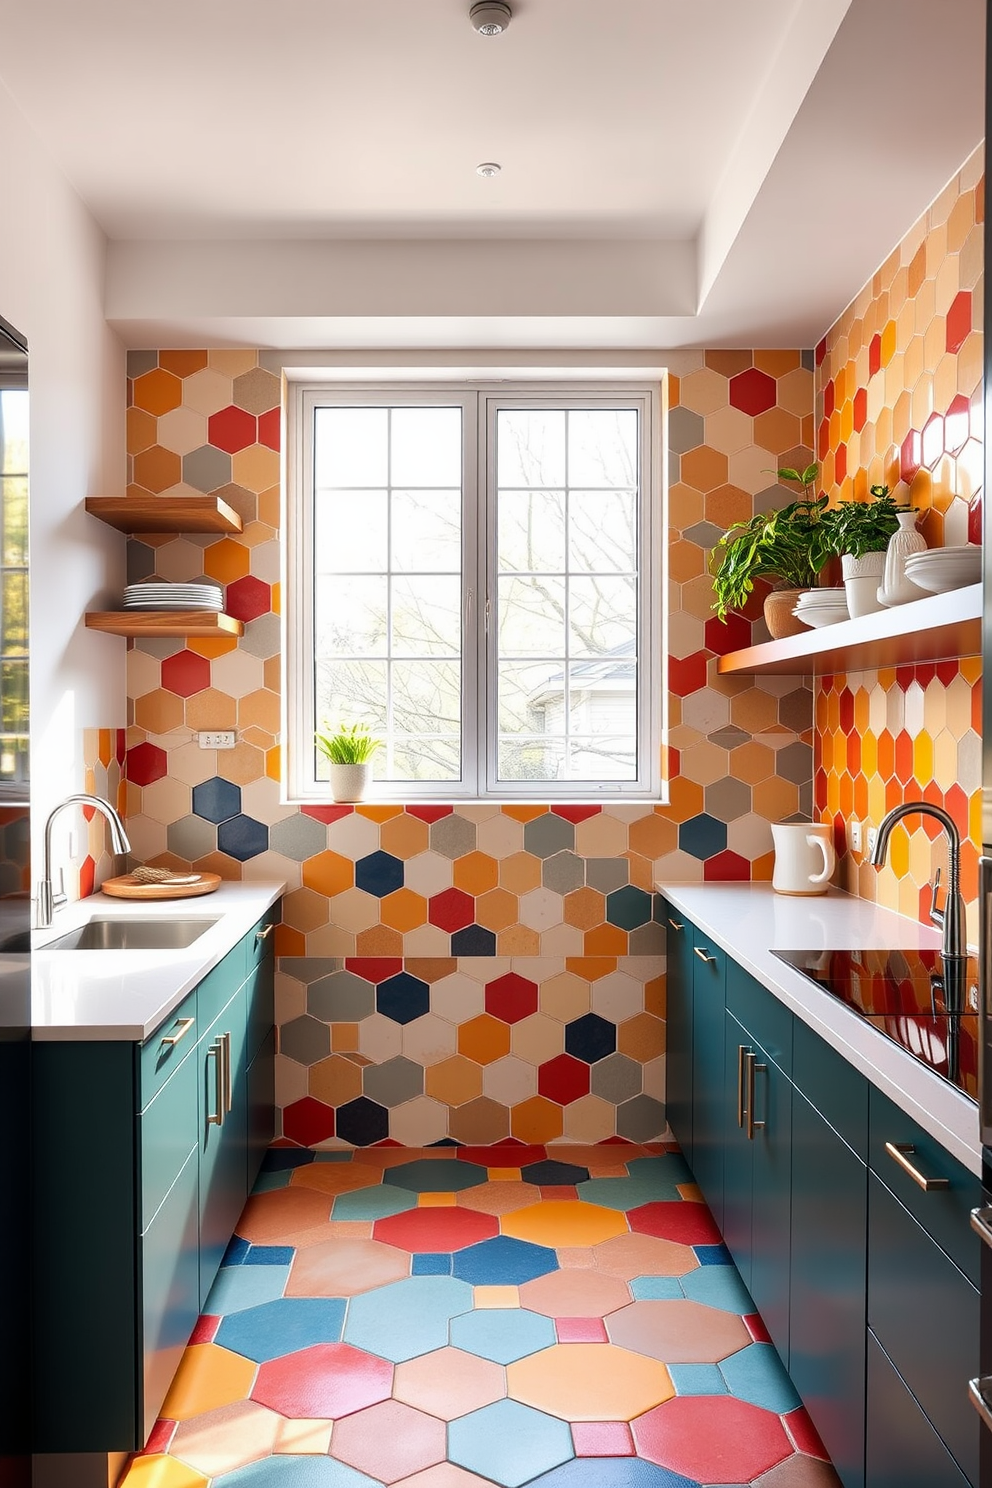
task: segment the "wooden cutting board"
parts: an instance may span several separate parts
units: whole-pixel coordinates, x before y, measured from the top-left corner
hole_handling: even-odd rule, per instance
[[[218,889],[222,881],[221,877],[214,873],[202,873],[199,882],[190,884],[146,883],[137,882],[129,875],[118,876],[105,880],[101,887],[103,893],[116,898],[147,901],[176,899],[206,895]]]

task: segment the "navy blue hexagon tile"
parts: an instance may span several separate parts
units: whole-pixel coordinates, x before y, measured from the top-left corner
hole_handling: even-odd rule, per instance
[[[679,848],[691,856],[704,860],[725,850],[727,845],[727,824],[707,814],[702,813],[681,824],[679,828]]]
[[[617,1033],[615,1024],[594,1013],[588,1013],[565,1026],[565,1048],[567,1053],[587,1063],[593,1063],[613,1053],[616,1049]]]
[[[379,984],[376,990],[376,1009],[382,1015],[400,1024],[406,1024],[427,1013],[430,1005],[430,985],[406,972],[400,972]]]
[[[241,812],[241,792],[240,787],[219,777],[214,777],[193,787],[192,796],[193,813],[218,825]]]
[[[384,851],[376,851],[356,861],[355,866],[355,879],[356,887],[376,897],[385,897],[402,887],[404,882],[404,866],[402,860]]]
[[[240,861],[245,861],[268,850],[269,840],[267,826],[244,814],[239,814],[219,823],[217,833],[218,849]]]
[[[341,1140],[357,1146],[369,1145],[385,1140],[388,1135],[389,1121],[389,1111],[363,1095],[337,1108],[336,1117],[336,1134]]]

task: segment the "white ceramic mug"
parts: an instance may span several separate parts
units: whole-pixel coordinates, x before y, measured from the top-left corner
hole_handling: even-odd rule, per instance
[[[772,887],[778,893],[792,895],[817,895],[825,893],[836,864],[830,823],[774,823],[771,828],[775,853]]]

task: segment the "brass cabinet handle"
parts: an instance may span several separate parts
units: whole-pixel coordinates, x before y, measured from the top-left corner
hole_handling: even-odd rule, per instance
[[[255,932],[255,939],[257,943],[265,940],[273,933],[274,928],[274,924],[270,924]]]
[[[985,1207],[973,1209],[970,1215],[971,1228],[979,1235],[984,1244],[992,1248],[992,1208]]]
[[[745,1045],[738,1046],[737,1095],[737,1123],[739,1128],[743,1129],[745,1122],[744,1068],[747,1051]]]
[[[219,1037],[208,1048],[206,1056],[208,1060],[212,1058],[215,1062],[215,1080],[214,1091],[216,1103],[216,1111],[207,1110],[206,1125],[215,1124],[222,1127],[224,1118],[223,1099],[224,1090],[223,1071],[223,1041]]]
[[[161,1046],[174,1047],[186,1036],[195,1024],[195,1017],[190,1017],[177,1020],[174,1026],[175,1032],[161,1038]]]
[[[969,1400],[988,1428],[992,1429],[992,1381],[992,1375],[970,1379],[968,1387]]]
[[[231,1112],[233,1105],[233,1083],[231,1045],[231,1032],[226,1032],[222,1035],[224,1050],[224,1073],[225,1107],[226,1112]]]
[[[676,921],[669,916],[668,921],[669,926],[679,932],[684,931],[684,924]]]
[[[713,956],[707,953],[705,949],[698,947],[693,947],[694,953],[704,962],[708,963],[715,962],[716,958]]]
[[[909,1160],[917,1151],[912,1143],[899,1143],[885,1142],[885,1151],[913,1180],[922,1189],[927,1192],[950,1189],[950,1180],[944,1177],[927,1177]]]

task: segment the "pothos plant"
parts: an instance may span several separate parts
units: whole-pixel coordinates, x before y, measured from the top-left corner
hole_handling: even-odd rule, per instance
[[[710,560],[715,596],[713,608],[722,621],[729,611],[744,607],[758,578],[774,579],[775,587],[808,589],[815,585],[818,574],[835,551],[832,542],[832,526],[827,513],[827,497],[813,495],[820,464],[814,461],[802,471],[785,466],[774,472],[780,480],[801,485],[803,496],[778,510],[755,514],[750,520],[732,525],[713,549]]]
[[[888,485],[877,484],[870,487],[871,501],[843,501],[826,515],[833,551],[839,556],[863,557],[867,554],[885,550],[891,537],[898,529],[898,513],[909,511],[911,507],[898,505],[892,496]]]

